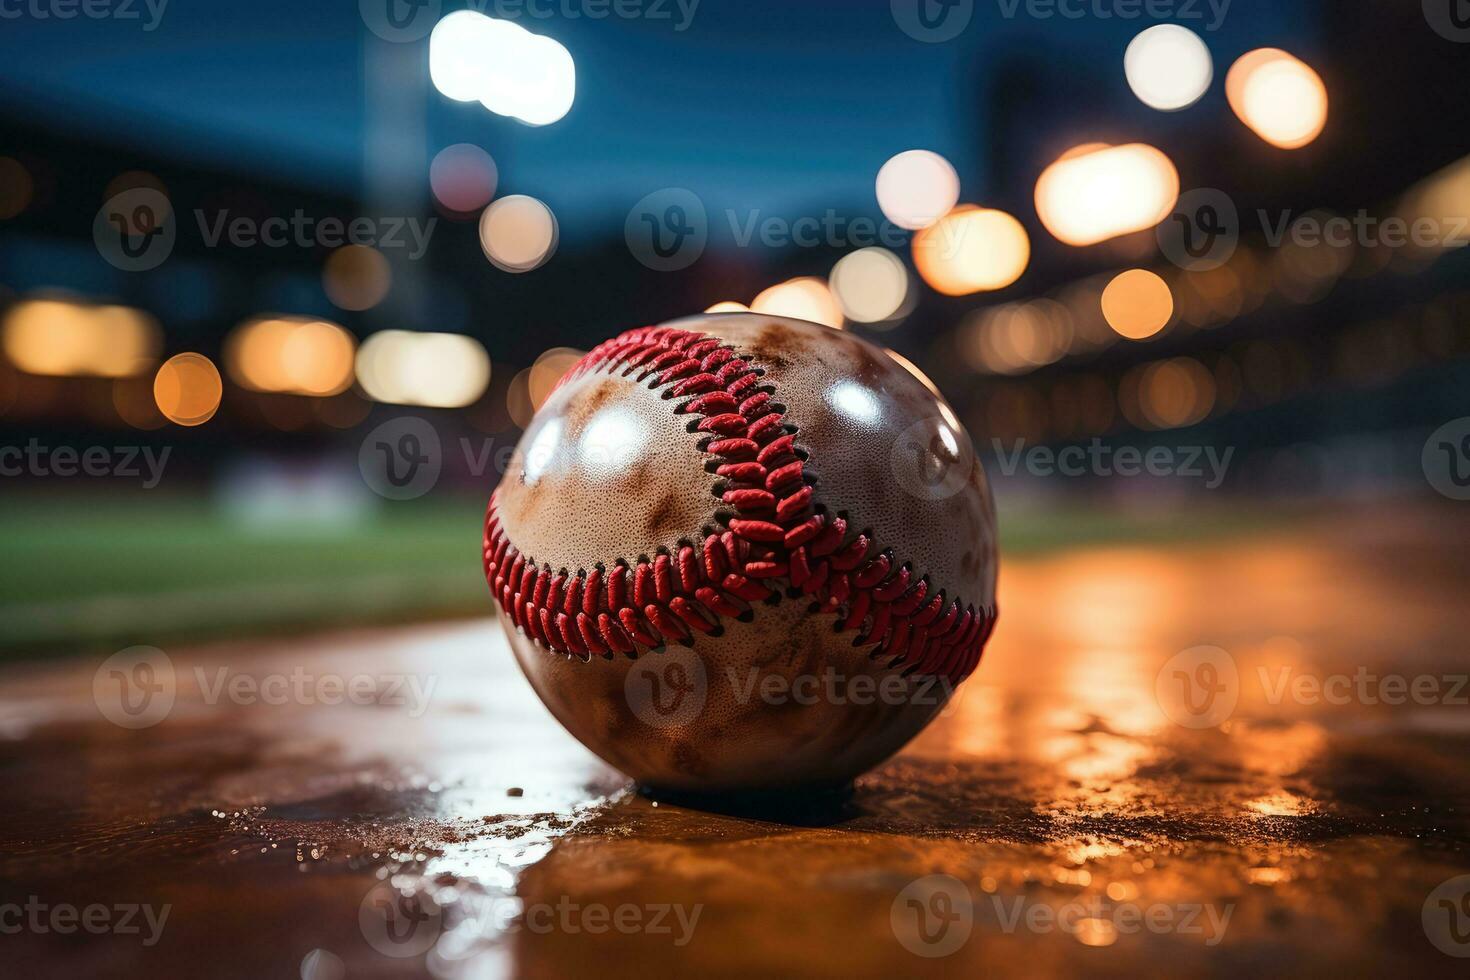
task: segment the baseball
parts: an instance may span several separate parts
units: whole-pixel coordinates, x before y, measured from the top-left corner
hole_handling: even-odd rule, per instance
[[[528,426],[487,509],[483,538],[484,569],[512,650],[535,690],[558,720],[589,749],[642,784],[671,790],[717,792],[843,785],[897,751],[927,724],[976,665],[995,622],[996,534],[991,493],[968,437],[947,404],[890,354],[847,332],[796,320],[743,313],[700,316],[629,331],[596,347],[568,372]]]

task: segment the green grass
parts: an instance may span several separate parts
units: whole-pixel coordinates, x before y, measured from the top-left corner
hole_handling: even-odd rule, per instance
[[[67,647],[201,637],[341,623],[372,622],[466,614],[487,609],[478,545],[483,502],[464,500],[386,504],[365,522],[343,526],[252,526],[240,524],[202,501],[151,496],[139,497],[7,501],[0,522],[6,560],[0,564],[0,616],[4,617],[2,649]]]
[[[1285,509],[1248,509],[1230,506],[1207,506],[1197,503],[1142,511],[1121,511],[1075,505],[1007,513],[1003,508],[999,520],[1002,555],[1021,556],[1088,546],[1123,544],[1161,546],[1187,543],[1226,536],[1254,533],[1280,527],[1293,517]]]
[[[372,567],[398,570],[404,574],[443,572],[445,563],[464,562],[474,568],[479,563],[479,527],[483,504],[393,506],[367,524],[337,528],[283,527],[264,529],[233,524],[208,506],[190,502],[108,504],[92,500],[83,506],[38,504],[7,510],[0,525],[11,560],[0,569],[0,592],[7,601],[62,598],[121,592],[143,595],[180,589],[317,581],[356,575]]]
[[[0,652],[80,651],[261,633],[484,614],[491,606],[480,571],[479,540],[483,501],[449,497],[383,505],[362,522],[344,526],[251,526],[239,523],[204,500],[152,494],[10,499],[0,511],[0,533],[5,559],[0,566]],[[1001,514],[1002,554],[1014,558],[1064,548],[1120,542],[1157,545],[1246,532],[1281,523],[1282,515],[1193,507],[1128,514],[1076,507]]]

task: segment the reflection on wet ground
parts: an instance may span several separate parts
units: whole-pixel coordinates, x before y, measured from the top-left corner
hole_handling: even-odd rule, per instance
[[[133,731],[102,719],[93,692],[98,660],[5,670],[0,685],[0,948],[18,975],[483,976],[622,975],[652,967],[697,974],[807,971],[855,976],[957,971],[1226,974],[1407,972],[1456,975],[1470,949],[1470,881],[1435,889],[1470,870],[1470,691],[1467,522],[1417,511],[1371,522],[1361,513],[1231,544],[1092,550],[1005,566],[1001,626],[980,670],[928,732],[844,798],[705,810],[641,796],[571,741],[539,706],[489,621],[168,652],[178,694],[159,723]]]

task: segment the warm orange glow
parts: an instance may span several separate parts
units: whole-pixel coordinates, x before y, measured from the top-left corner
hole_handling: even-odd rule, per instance
[[[1447,232],[1453,225],[1463,223],[1470,227],[1470,157],[1463,157],[1415,185],[1405,196],[1398,209],[1398,214],[1412,227],[1414,222],[1428,219]],[[1464,247],[1466,236],[1446,233],[1432,244],[1415,245],[1437,249]]]
[[[1167,283],[1155,273],[1140,269],[1132,269],[1119,274],[1104,289],[1101,299],[1102,312],[1109,326],[1123,338],[1138,340],[1153,336],[1163,329],[1172,318],[1174,307],[1173,298]]]
[[[123,377],[147,371],[155,362],[162,337],[156,321],[138,310],[117,305],[96,306],[57,299],[24,300],[10,309],[3,324],[3,350],[15,366],[33,375]]]
[[[710,313],[748,312],[749,308],[745,304],[733,301],[723,301],[713,304],[703,312]]]
[[[1204,308],[1196,310],[1193,319],[1196,325],[1227,321],[1239,315],[1243,309],[1244,293],[1239,277],[1231,265],[1223,265],[1211,270],[1191,272],[1184,279],[1192,293],[1200,299],[1198,305]]]
[[[1272,886],[1288,882],[1293,878],[1291,872],[1283,868],[1271,867],[1257,867],[1247,869],[1247,881],[1251,884],[1255,885]]]
[[[1121,145],[1087,144],[1068,151],[1043,171],[1035,187],[1035,203],[1039,218],[1051,234],[1068,245],[1085,246],[1156,225],[1171,213],[1179,195],[1179,178],[1172,161],[1161,151],[1143,143]]]
[[[958,207],[942,219],[915,235],[912,246],[915,265],[924,281],[941,294],[956,296],[1001,289],[1013,283],[1024,273],[1030,259],[1030,243],[1025,229],[1016,218],[1002,211],[966,204]]]
[[[233,380],[243,387],[258,391],[323,396],[337,394],[352,385],[356,341],[345,329],[331,322],[304,318],[263,318],[245,322],[231,334],[225,345],[226,368]]]
[[[1328,112],[1328,95],[1322,79],[1311,67],[1285,51],[1272,48],[1263,48],[1249,52],[1236,61],[1227,74],[1225,86],[1228,101],[1237,116],[1260,137],[1275,146],[1286,149],[1294,149],[1312,143],[1325,127]]]
[[[1096,917],[1089,917],[1078,920],[1075,932],[1076,939],[1084,945],[1092,947],[1104,947],[1113,945],[1117,941],[1118,930],[1115,924],[1110,920]]]
[[[1052,300],[1040,299],[1022,303],[1006,304],[986,311],[970,319],[961,333],[964,354],[969,362],[978,369],[999,374],[1018,374],[1057,361],[1067,352],[1073,335],[1071,320],[1064,307]]]
[[[332,303],[343,310],[360,311],[375,307],[387,294],[391,285],[391,272],[386,258],[374,248],[361,245],[347,245],[337,249],[328,257],[322,273],[324,290]]]
[[[769,287],[757,296],[751,305],[752,311],[775,316],[782,316],[805,320],[840,329],[845,322],[841,306],[823,279],[816,277],[800,277]]]
[[[1258,814],[1271,817],[1290,816],[1300,816],[1312,813],[1316,809],[1316,805],[1312,800],[1285,790],[1280,790],[1249,801],[1245,804],[1247,808]]]
[[[543,202],[525,195],[513,195],[494,201],[480,214],[479,233],[482,250],[490,262],[505,272],[524,273],[540,267],[555,253],[559,239],[559,229],[554,213]]]
[[[585,355],[584,351],[566,347],[549,349],[539,357],[529,371],[527,390],[533,411],[539,410],[565,374]]]
[[[507,387],[506,400],[507,411],[514,424],[523,429],[529,425],[535,413],[535,407],[532,403],[529,390],[530,367],[517,372]]]
[[[197,426],[209,421],[219,408],[222,395],[222,382],[218,370],[207,357],[196,353],[184,353],[173,356],[161,366],[155,377],[153,387],[155,401],[160,412],[171,421],[183,426]]]
[[[1175,428],[1193,424],[1205,418],[1215,405],[1216,388],[1213,376],[1199,361],[1188,357],[1180,357],[1147,365],[1140,378],[1138,395],[1140,411],[1151,427],[1161,429]]]

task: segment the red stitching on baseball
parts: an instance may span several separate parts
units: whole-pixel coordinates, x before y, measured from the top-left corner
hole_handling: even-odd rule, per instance
[[[700,449],[717,460],[715,494],[733,512],[723,520],[727,530],[632,563],[623,560],[570,574],[523,556],[508,539],[497,513],[498,488],[491,496],[484,523],[483,560],[486,579],[502,611],[536,643],[585,660],[675,643],[692,646],[697,634],[720,635],[723,617],[751,617],[753,603],[778,597],[777,585],[787,583],[791,597],[806,595],[819,610],[833,613],[837,632],[857,632],[853,645],[871,647],[870,656],[906,673],[939,675],[957,684],[973,671],[996,620],[995,606],[976,608],[940,591],[860,530],[852,534],[844,515],[829,515],[806,480],[804,456],[769,387],[761,387],[761,371],[717,338],[668,326],[631,330],[594,348],[562,378],[557,387],[590,371],[619,372],[662,391],[665,398],[688,398],[672,411],[699,417],[691,431],[705,433]]]

